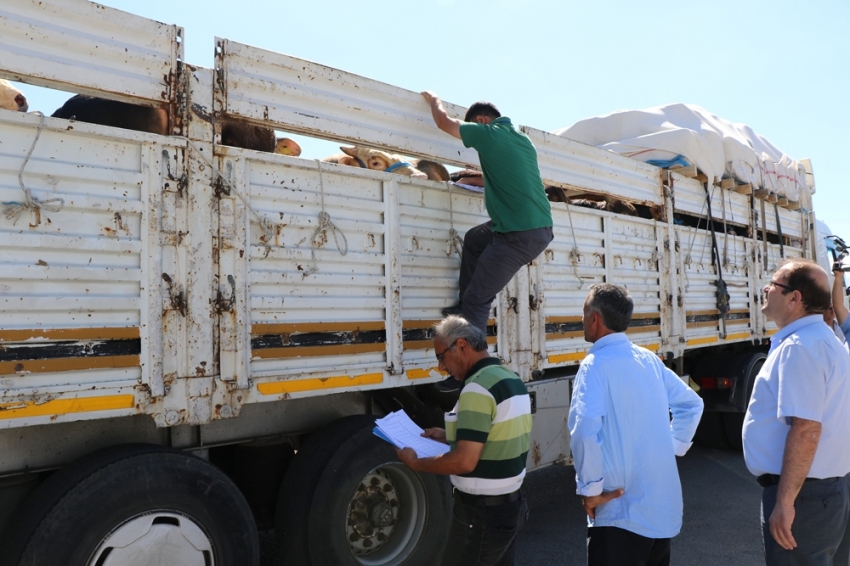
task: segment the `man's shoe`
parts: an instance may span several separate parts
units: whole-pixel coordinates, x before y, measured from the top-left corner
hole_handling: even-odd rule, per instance
[[[458,303],[456,305],[444,308],[441,312],[444,317],[452,315],[462,316],[462,304]]]

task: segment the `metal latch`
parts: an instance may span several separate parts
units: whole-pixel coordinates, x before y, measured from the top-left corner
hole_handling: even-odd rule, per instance
[[[235,285],[235,278],[231,275],[227,275],[227,282],[230,284],[231,290],[229,297],[225,297],[221,291],[222,290],[218,290],[215,306],[216,311],[220,313],[232,311],[235,303],[236,294]]]

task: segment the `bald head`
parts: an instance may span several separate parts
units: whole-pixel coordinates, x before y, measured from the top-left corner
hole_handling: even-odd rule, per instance
[[[831,304],[831,291],[827,272],[813,261],[799,258],[794,258],[785,262],[777,273],[783,272],[788,286],[799,291],[802,297],[802,304],[806,314],[821,314],[828,310]]]

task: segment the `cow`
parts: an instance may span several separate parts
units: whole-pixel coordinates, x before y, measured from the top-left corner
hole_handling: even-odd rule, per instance
[[[58,118],[71,119],[83,122],[163,135],[168,135],[168,115],[165,109],[138,105],[84,95],[75,95],[69,99],[50,116]]]
[[[85,95],[74,95],[52,114],[52,117],[76,120],[82,122],[163,135],[169,135],[168,115],[165,109],[161,108],[144,106]],[[239,120],[225,119],[222,125],[222,144],[237,147],[271,153],[275,151],[276,141],[274,129],[257,126]]]
[[[340,148],[344,153],[369,169],[381,171],[392,172],[416,178],[427,178],[426,174],[418,170],[401,156],[383,151],[355,146],[351,147],[341,146]]]
[[[426,178],[431,180],[444,181],[449,181],[449,174],[446,168],[442,165],[433,161],[422,159],[407,159],[401,155],[393,154],[383,151],[355,146],[349,147],[341,146],[342,154],[338,154],[324,158],[323,162],[335,163],[350,166],[397,173],[417,178]]]
[[[277,140],[273,129],[261,126],[253,125],[243,121],[225,118],[223,122],[221,136],[221,144],[229,146],[253,150],[270,153],[276,153]]]
[[[293,157],[298,157],[301,153],[301,148],[295,141],[289,138],[277,138],[275,148],[275,153],[278,154],[287,155]]]
[[[480,187],[484,186],[483,172],[468,169],[453,172],[450,176],[450,180],[456,183],[472,186]]]
[[[26,98],[23,93],[6,80],[0,79],[0,108],[14,111],[27,112],[28,108],[28,103]]]
[[[584,198],[570,198],[566,201],[553,201],[556,202],[567,202],[572,205],[603,210],[626,215],[655,220],[662,220],[663,207],[659,205],[646,205],[638,204],[636,205],[626,201],[612,197],[599,197],[598,199]],[[547,195],[549,188],[557,188],[555,187],[547,187]]]
[[[591,208],[613,212],[619,214],[623,214],[633,216],[638,216],[636,208],[631,203],[618,199],[604,200],[595,200],[580,198],[572,198],[569,203],[576,206]]]
[[[430,160],[420,159],[413,159],[409,161],[416,169],[426,174],[426,175],[429,180],[445,181],[450,181],[450,176],[446,167],[439,163]]]

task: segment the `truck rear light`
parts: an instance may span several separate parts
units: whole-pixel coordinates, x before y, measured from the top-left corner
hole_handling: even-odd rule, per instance
[[[701,389],[713,390],[720,389],[731,389],[733,386],[733,379],[726,377],[724,378],[708,377],[698,379],[698,383]]]

